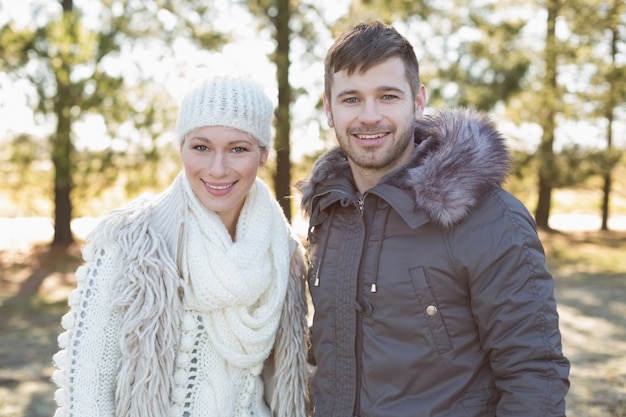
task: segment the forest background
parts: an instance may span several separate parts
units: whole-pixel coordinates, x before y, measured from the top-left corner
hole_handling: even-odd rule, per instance
[[[263,173],[291,222],[302,227],[293,184],[305,177],[316,157],[336,142],[321,110],[324,54],[336,35],[355,22],[377,18],[393,24],[414,44],[429,97],[427,113],[442,108],[469,106],[489,112],[506,137],[515,162],[505,187],[519,197],[534,214],[554,271],[564,324],[564,342],[574,355],[572,400],[568,404],[570,416],[626,416],[626,369],[624,358],[626,267],[623,255],[626,244],[626,105],[626,3],[620,0],[368,0],[179,0],[0,0],[0,303],[4,320],[0,327],[0,416],[50,415],[49,359],[75,266],[80,262],[79,246],[88,230],[106,213],[144,192],[162,191],[181,168],[173,137],[177,100],[188,85],[207,73],[232,69],[248,73],[263,85],[276,104],[274,164]]]

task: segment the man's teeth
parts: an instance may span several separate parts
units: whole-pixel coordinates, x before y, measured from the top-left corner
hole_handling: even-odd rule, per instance
[[[385,136],[385,134],[383,133],[380,133],[376,134],[360,134],[356,136],[360,139],[374,139],[379,138]]]

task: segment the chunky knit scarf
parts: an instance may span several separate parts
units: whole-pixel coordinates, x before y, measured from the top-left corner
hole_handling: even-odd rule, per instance
[[[263,363],[272,349],[286,292],[290,264],[288,232],[279,208],[266,186],[258,179],[248,195],[237,224],[235,241],[233,242],[225,226],[214,212],[208,210],[198,201],[185,178],[184,187],[187,205],[181,264],[182,274],[185,284],[185,305],[188,310],[200,312],[212,345],[225,363],[245,370],[248,379],[253,379],[261,373]],[[214,391],[219,392],[230,386],[222,382],[229,375],[210,375]],[[226,397],[234,395],[248,404],[236,404],[242,408],[249,407],[250,393],[225,393]],[[215,364],[211,367],[217,371],[220,367]],[[252,388],[252,381],[243,385]]]
[[[117,377],[117,413],[121,416],[167,416],[172,374],[167,375],[167,369],[173,370],[173,354],[177,341],[176,334],[181,325],[182,307],[201,312],[212,344],[225,363],[248,370],[251,377],[258,375],[273,346],[285,297],[290,268],[289,231],[279,206],[264,183],[258,179],[248,195],[237,224],[236,237],[234,243],[218,216],[204,207],[193,193],[184,174],[180,174],[161,199],[178,203],[168,210],[180,210],[184,220],[184,232],[179,238],[180,256],[176,266],[167,262],[165,242],[149,228],[149,210],[128,209],[128,215],[112,217],[106,229],[118,231],[117,238],[126,249],[130,259],[125,275],[117,285],[119,289],[114,304],[123,309],[121,349],[123,357]],[[184,290],[184,303],[177,298],[179,284]],[[237,404],[239,409],[250,404]]]

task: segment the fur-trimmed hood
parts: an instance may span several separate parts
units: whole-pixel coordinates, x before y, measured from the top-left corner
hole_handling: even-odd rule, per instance
[[[425,211],[431,221],[443,228],[447,228],[463,220],[478,203],[482,195],[491,187],[500,187],[508,174],[510,157],[502,136],[486,114],[470,109],[440,111],[436,114],[426,116],[415,125],[415,151],[407,164],[383,178],[380,183],[389,184],[407,192],[415,203],[416,208]],[[302,194],[302,208],[309,217],[313,210],[314,197],[331,191],[339,184],[350,184],[352,190],[356,190],[347,158],[341,148],[336,148],[319,157],[308,178],[297,186]]]

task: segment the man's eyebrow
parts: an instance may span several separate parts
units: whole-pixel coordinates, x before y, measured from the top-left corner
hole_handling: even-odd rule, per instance
[[[385,92],[395,92],[399,93],[404,94],[404,92],[401,88],[394,86],[389,85],[389,86],[385,85],[376,88],[376,91],[380,93]],[[337,95],[338,98],[343,96],[350,95],[357,95],[359,94],[359,90],[355,89],[347,89],[339,92]]]
[[[338,97],[349,95],[353,95],[358,94],[358,90],[354,89],[349,89],[341,91],[337,94],[337,98]]]
[[[395,92],[399,93],[404,94],[404,90],[398,87],[394,86],[382,86],[377,88],[377,91],[382,92]]]

